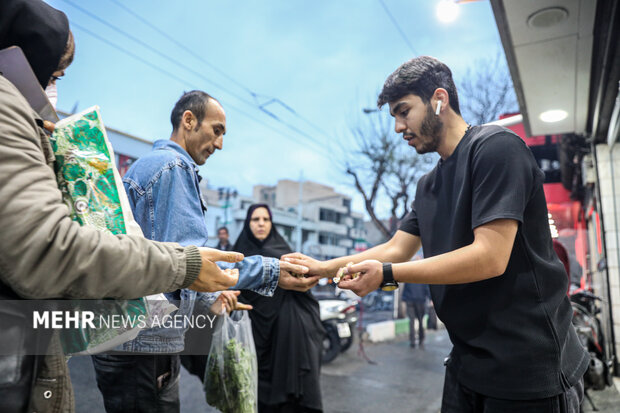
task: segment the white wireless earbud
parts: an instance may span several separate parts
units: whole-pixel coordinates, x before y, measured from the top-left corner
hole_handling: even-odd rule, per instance
[[[440,99],[437,104],[435,113],[437,116],[440,114],[441,104],[442,106],[442,102]]]

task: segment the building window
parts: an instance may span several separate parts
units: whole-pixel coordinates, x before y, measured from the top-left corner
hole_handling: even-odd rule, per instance
[[[333,210],[322,208],[320,208],[319,220],[323,221],[338,223],[339,224],[341,220],[341,214]]]
[[[341,238],[343,238],[341,236],[336,234],[330,233],[321,232],[320,234],[319,232],[319,244],[327,245],[331,245],[338,246]]]
[[[343,206],[347,208],[350,208],[351,206],[351,200],[349,199],[343,199]]]
[[[353,228],[357,230],[363,230],[364,228],[363,219],[353,218]]]

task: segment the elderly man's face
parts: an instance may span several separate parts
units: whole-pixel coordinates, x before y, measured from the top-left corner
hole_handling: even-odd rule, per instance
[[[189,131],[185,139],[185,146],[188,153],[197,165],[201,165],[205,163],[206,159],[214,153],[216,149],[222,150],[223,146],[223,137],[226,131],[226,118],[224,110],[218,102],[210,98],[207,104],[206,115],[200,124]]]

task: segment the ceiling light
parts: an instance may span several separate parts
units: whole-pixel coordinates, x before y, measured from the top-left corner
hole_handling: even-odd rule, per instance
[[[548,28],[559,24],[567,19],[569,14],[565,8],[559,7],[552,7],[539,10],[528,17],[527,23],[530,27],[537,28]]]
[[[441,22],[446,23],[450,23],[456,20],[458,16],[459,12],[459,7],[454,0],[442,0],[438,3],[436,11],[437,17]]]
[[[558,122],[563,120],[567,118],[568,114],[566,111],[562,110],[549,110],[544,112],[539,115],[540,120],[544,122],[551,123]]]

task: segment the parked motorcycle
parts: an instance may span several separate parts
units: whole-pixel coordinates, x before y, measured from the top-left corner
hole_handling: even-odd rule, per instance
[[[379,290],[371,292],[362,298],[362,302],[364,306],[365,311],[371,312],[376,311],[393,311],[394,301],[394,296],[392,292],[387,292]]]
[[[325,300],[319,300],[321,321],[326,331],[323,348],[322,363],[326,364],[334,360],[340,353],[345,351],[350,348],[353,342],[355,329],[358,319],[357,301],[353,300],[329,299]]]
[[[580,340],[582,344],[588,351],[590,355],[590,363],[588,368],[584,377],[584,385],[587,398],[594,408],[594,406],[587,392],[590,389],[597,390],[601,390],[613,384],[613,357],[607,350],[600,323],[597,314],[601,312],[595,303],[603,300],[590,291],[584,289],[580,289],[572,293],[570,297],[573,310],[573,324]]]

